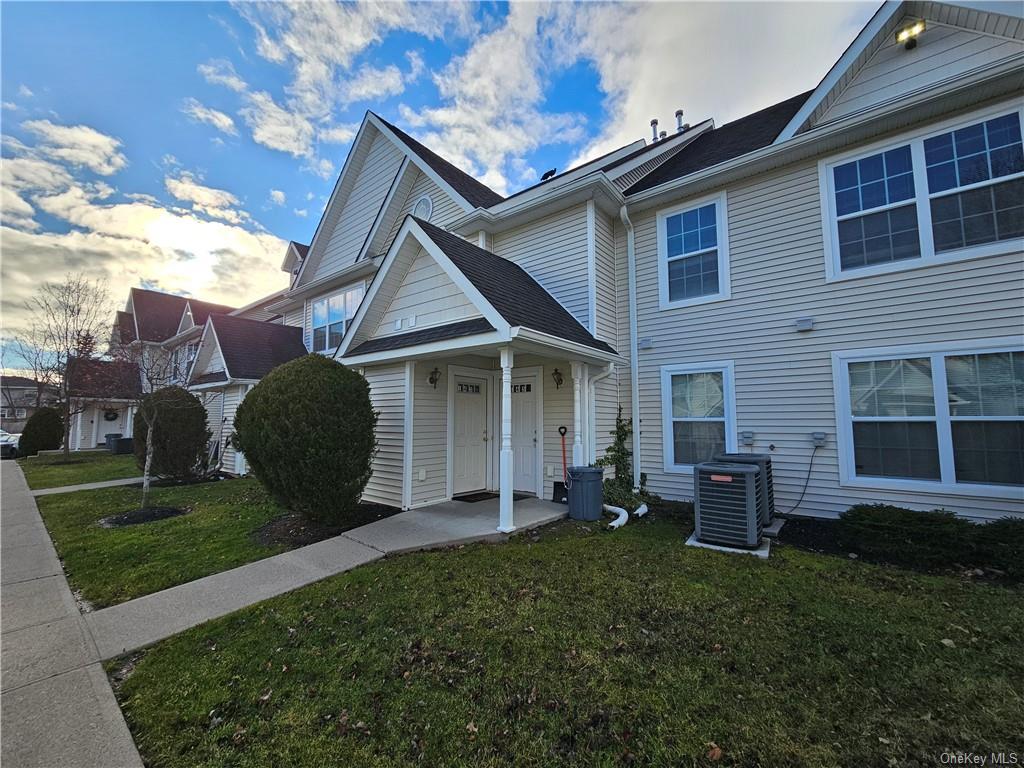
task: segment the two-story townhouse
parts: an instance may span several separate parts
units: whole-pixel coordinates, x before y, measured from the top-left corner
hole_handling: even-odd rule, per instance
[[[1020,96],[1024,40],[1020,13],[1005,5],[886,2],[817,88],[719,128],[709,121],[657,133],[504,199],[380,117],[367,113],[310,245],[290,244],[284,265],[292,284],[269,309],[301,329],[304,348],[361,369],[380,415],[374,472],[365,494],[369,500],[409,508],[490,490],[501,496],[499,530],[515,528],[513,497],[520,493],[550,498],[562,476],[563,449],[570,464],[587,463],[602,453],[619,406],[634,419],[635,474],[647,473],[652,489],[669,498],[691,497],[693,465],[722,449],[764,451],[774,457],[780,510],[831,516],[857,501],[887,501],[922,508],[941,506],[978,519],[1020,512],[1024,481],[1024,366],[1022,362]]]
[[[0,429],[12,434],[17,434],[22,432],[26,423],[39,408],[52,405],[57,402],[58,394],[55,387],[24,376],[12,375],[2,375],[0,379]]]

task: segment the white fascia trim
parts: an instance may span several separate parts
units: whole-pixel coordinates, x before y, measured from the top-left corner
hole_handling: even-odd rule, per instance
[[[774,141],[774,146],[793,137],[855,61],[871,44],[875,38],[895,14],[901,10],[903,3],[898,0],[886,0],[818,85],[815,90]]]
[[[660,210],[656,214],[657,239],[659,310],[664,311],[731,299],[731,284],[729,264],[728,225],[727,195],[726,190],[718,193]],[[719,274],[719,291],[714,294],[687,299],[669,301],[667,239],[666,221],[668,217],[704,206],[710,203],[716,203],[716,226],[717,254]],[[686,253],[673,258],[686,258]]]
[[[305,298],[323,291],[353,283],[360,277],[377,269],[376,257],[354,262],[348,266],[325,277],[309,283],[293,291],[289,291],[281,300],[266,306],[267,311],[283,314],[287,310],[295,307],[304,302]]]
[[[373,223],[355,260],[358,263],[365,260],[368,252],[380,229],[388,209],[391,204],[409,165],[409,159],[407,155],[402,161],[399,168],[377,213]]]
[[[596,213],[594,201],[591,199],[586,202],[586,243],[588,286],[588,301],[589,307],[588,320],[590,333],[596,337],[597,298],[596,281]]]
[[[578,359],[586,359],[604,362],[619,363],[623,362],[623,358],[617,354],[608,352],[564,339],[560,337],[545,333],[521,326],[511,328],[511,338],[546,346],[574,356]]]
[[[274,299],[282,299],[286,294],[288,289],[284,289],[275,292],[247,304],[227,314],[234,316],[238,316],[259,306],[265,302],[268,302],[266,306],[267,311],[272,311],[270,301]]]
[[[424,231],[412,216],[407,216],[364,297],[341,346],[337,351],[335,357],[343,357],[348,350],[387,274],[392,267],[407,238],[411,236],[442,268],[455,285],[469,298],[480,312],[501,335],[508,339],[510,327],[508,323]]]
[[[196,333],[198,329],[205,327],[209,323],[204,323],[204,326],[194,325],[183,331],[169,338],[162,342],[152,342],[156,345],[169,350],[178,346]]]
[[[650,150],[663,149],[661,153],[653,151],[645,153],[634,159],[615,168],[608,172],[609,178],[617,179],[627,174],[631,171],[661,155],[665,155],[666,159],[685,147],[701,134],[714,127],[714,120],[709,118],[702,121],[684,132],[683,136],[679,137],[678,133],[673,137],[668,137],[663,141],[649,145]],[[665,149],[664,145],[669,145]]]
[[[493,349],[498,345],[508,343],[509,339],[498,332],[493,331],[479,334],[389,350],[345,357],[337,357],[337,361],[349,367],[363,366],[395,361],[424,358],[448,353],[459,354],[466,354],[473,351]]]
[[[680,465],[674,463],[674,447],[672,407],[672,375],[722,372],[723,379],[725,439],[727,452],[737,452],[737,429],[734,364],[732,360],[724,360],[674,365],[666,365],[660,367],[661,389],[663,468],[665,473],[674,474],[693,474],[695,465]]]
[[[135,333],[135,338],[132,342],[137,341],[141,342],[141,336],[139,330],[136,312],[134,306],[134,293],[135,289],[133,287],[130,291],[127,309],[132,316]]]
[[[191,388],[191,379],[195,377],[199,367],[195,364],[199,359],[203,351],[204,344],[206,344],[208,334],[212,332],[212,322],[208,322],[204,324],[203,331],[200,337],[199,346],[196,352],[196,356],[186,384],[186,388]],[[214,339],[216,343],[216,337]]]
[[[443,190],[468,213],[474,210],[473,206],[446,181],[441,177],[409,147],[372,113],[368,112],[366,120],[370,122],[383,134],[389,138],[396,147],[439,187]]]
[[[307,252],[306,258],[302,260],[299,271],[291,283],[294,287],[299,285],[307,265],[313,259],[309,258],[314,254],[322,234],[324,222],[336,203],[339,189],[351,167],[351,161],[356,149],[367,135],[366,127],[370,122],[371,114],[367,112],[353,141],[342,168],[336,181],[330,197],[315,231]]]

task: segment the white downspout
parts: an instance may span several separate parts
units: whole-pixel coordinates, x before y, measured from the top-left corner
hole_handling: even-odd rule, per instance
[[[603,371],[589,379],[588,387],[589,389],[589,396],[588,400],[589,408],[589,412],[588,416],[589,420],[589,463],[592,464],[596,461],[596,439],[597,435],[596,414],[597,409],[596,402],[596,384],[600,381],[610,376],[615,370],[615,364],[609,363]]]
[[[636,307],[637,297],[635,269],[635,235],[633,225],[629,217],[627,206],[623,205],[620,209],[620,217],[626,229],[627,241],[627,274],[630,350],[631,417],[633,432],[633,489],[639,489],[641,472],[640,449],[640,418],[639,395],[637,311]]]

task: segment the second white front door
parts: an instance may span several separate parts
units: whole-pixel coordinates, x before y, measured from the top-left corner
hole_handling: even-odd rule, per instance
[[[512,438],[513,460],[513,486],[515,490],[536,493],[537,489],[537,455],[539,435],[537,433],[537,397],[535,376],[512,378]]]
[[[486,489],[486,469],[487,447],[486,441],[487,409],[487,379],[459,375],[454,378],[454,417],[453,466],[452,471],[454,495]]]

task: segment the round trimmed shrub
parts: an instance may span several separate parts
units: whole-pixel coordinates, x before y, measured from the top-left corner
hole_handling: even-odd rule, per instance
[[[50,407],[43,407],[36,411],[27,421],[19,440],[18,455],[23,456],[32,456],[43,450],[55,450],[60,448],[63,440],[64,433],[62,416],[57,409]]]
[[[280,503],[312,520],[329,525],[340,524],[355,510],[372,471],[372,461],[376,448],[375,433],[377,414],[372,407],[369,384],[359,373],[321,355],[310,354],[277,367],[252,389],[238,408],[234,421],[234,446],[243,452],[254,474]]]
[[[149,425],[153,424],[153,458],[151,474],[180,480],[194,478],[204,470],[207,448],[211,435],[207,425],[207,412],[201,401],[193,394],[180,387],[167,387],[148,394],[142,401],[133,421],[133,448],[136,461],[140,469],[145,470],[147,446],[147,433]]]

